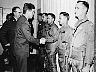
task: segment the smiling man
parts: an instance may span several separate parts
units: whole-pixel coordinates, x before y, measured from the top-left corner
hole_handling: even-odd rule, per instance
[[[48,54],[48,57],[50,65],[49,67],[51,68],[49,68],[50,72],[57,72],[56,63],[56,46],[58,38],[58,33],[57,35],[58,30],[58,26],[54,23],[55,19],[55,15],[52,13],[48,13],[48,21],[49,27],[46,37],[46,50]]]

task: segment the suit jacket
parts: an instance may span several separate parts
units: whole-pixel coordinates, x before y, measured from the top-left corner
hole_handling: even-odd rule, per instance
[[[80,21],[78,21],[76,25],[77,25],[76,28],[79,24],[80,25],[75,31],[73,35],[71,46],[71,51],[74,56],[73,58],[78,60],[82,60],[83,59],[82,56],[86,57],[85,58],[84,61],[86,62],[84,63],[90,64],[92,62],[94,55],[94,26],[90,20],[89,22],[87,18],[84,19]]]
[[[6,44],[10,43],[12,47],[13,47],[14,40],[15,32],[16,25],[17,21],[16,22],[15,18],[10,19],[12,20],[5,21],[3,25],[0,30],[0,41],[3,46],[3,48]],[[12,49],[13,49],[13,48],[12,48]]]
[[[18,19],[16,28],[15,32],[15,36],[14,45],[16,55],[27,55],[28,57],[29,53],[29,42],[39,44],[39,39],[37,39],[32,36],[31,35],[31,28],[30,30],[31,26],[24,15],[23,15]]]

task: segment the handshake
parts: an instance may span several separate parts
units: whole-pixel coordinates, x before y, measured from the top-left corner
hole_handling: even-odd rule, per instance
[[[41,38],[40,40],[40,44],[45,44],[46,40],[45,38]]]

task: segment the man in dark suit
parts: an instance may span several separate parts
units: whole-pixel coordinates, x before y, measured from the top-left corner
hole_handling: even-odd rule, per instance
[[[6,48],[8,48],[9,54],[10,59],[9,57],[10,61],[10,62],[13,67],[13,70],[16,72],[16,60],[14,56],[14,49],[13,51],[14,47],[13,48],[14,44],[13,46],[15,33],[14,31],[16,26],[17,20],[20,16],[21,15],[21,11],[19,7],[15,6],[17,7],[13,7],[12,9],[12,13],[8,14],[6,18],[6,20],[0,30],[0,41],[3,47],[3,48],[5,52]]]
[[[29,55],[29,42],[34,43],[38,45],[39,43],[40,41],[40,43],[43,42],[44,44],[44,38],[39,40],[40,39],[37,39],[32,36],[31,35],[31,29],[30,31],[31,26],[28,21],[29,18],[32,18],[35,12],[35,6],[33,4],[29,3],[25,3],[23,9],[23,15],[18,19],[15,33],[15,38],[14,43],[15,53],[18,64],[18,72],[27,72],[27,58]]]

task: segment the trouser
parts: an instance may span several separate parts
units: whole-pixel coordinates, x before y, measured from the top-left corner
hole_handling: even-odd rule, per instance
[[[46,70],[48,67],[48,61],[46,57],[47,57],[46,46],[46,45],[41,44],[39,45],[40,49],[40,53],[39,51],[40,55],[40,72],[46,71]],[[45,66],[45,64],[46,64],[46,65]]]
[[[48,55],[49,64],[50,72],[57,72],[56,57],[57,49],[56,50],[55,44],[47,44],[46,47],[47,47],[46,51]]]
[[[27,62],[28,60],[27,65],[28,63],[27,68],[28,69],[27,72],[42,72],[41,69],[42,66],[41,65],[42,61],[41,63],[41,58],[39,54],[33,54],[29,55]]]
[[[27,72],[27,58],[26,54],[22,55],[16,55],[17,63],[17,69],[18,67],[17,72]]]
[[[10,54],[9,59],[10,63],[13,67],[13,72],[17,72],[17,62],[16,58],[12,52],[10,52],[9,56]]]
[[[71,59],[70,57],[70,62],[72,66],[72,71],[75,72],[81,72],[83,65],[83,60],[79,60]]]
[[[60,72],[65,72],[65,50],[62,48],[58,48],[58,59],[60,68]]]
[[[5,56],[7,57],[9,61],[9,66],[10,64],[13,68],[13,72],[17,72],[17,63],[16,58],[14,54],[13,46],[6,46],[5,48],[4,46],[4,50],[3,54],[5,51]],[[8,50],[7,51],[7,49],[8,49]]]

